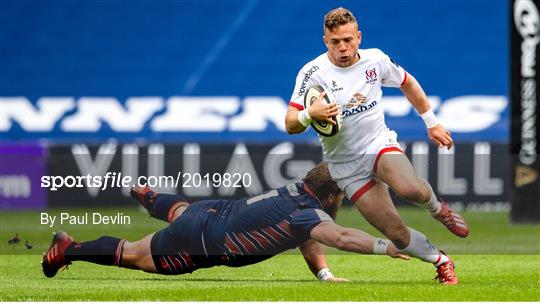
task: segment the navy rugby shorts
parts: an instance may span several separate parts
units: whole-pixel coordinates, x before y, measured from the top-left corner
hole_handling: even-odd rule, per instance
[[[212,261],[206,257],[201,239],[201,235],[205,226],[207,204],[203,202],[192,203],[183,214],[170,224],[170,225],[154,234],[151,241],[151,252],[154,263],[157,269],[159,274],[173,275],[190,273],[199,268],[206,267],[211,267]]]

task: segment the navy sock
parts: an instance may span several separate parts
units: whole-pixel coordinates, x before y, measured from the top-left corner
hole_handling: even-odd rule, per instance
[[[103,236],[96,240],[84,242],[73,242],[65,251],[65,258],[69,261],[85,261],[102,265],[112,265],[121,266],[122,247],[125,241],[117,238],[107,236]]]
[[[169,222],[169,213],[171,209],[176,203],[181,202],[188,202],[185,198],[179,195],[167,194],[156,194],[151,196],[153,201],[148,210],[149,214],[153,217],[164,221]]]

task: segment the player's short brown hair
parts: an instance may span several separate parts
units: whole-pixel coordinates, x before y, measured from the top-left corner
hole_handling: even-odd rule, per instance
[[[332,178],[329,171],[327,162],[321,162],[316,166],[309,171],[303,179],[303,183],[313,191],[319,200],[324,200],[328,198],[330,194],[339,195],[343,192]]]
[[[355,17],[352,12],[345,8],[340,7],[330,11],[325,15],[324,20],[324,28],[330,31],[334,31],[336,29],[341,26],[349,23],[353,23],[357,24],[357,21]]]

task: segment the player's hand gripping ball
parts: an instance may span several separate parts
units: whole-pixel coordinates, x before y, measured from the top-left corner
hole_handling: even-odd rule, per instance
[[[341,123],[342,121],[340,112],[337,115],[332,117],[332,120],[336,123],[334,124],[324,121],[317,121],[314,119],[312,120],[311,125],[315,131],[323,136],[329,137],[334,135],[338,133],[341,127]],[[324,90],[321,86],[317,85],[311,85],[307,90],[304,96],[304,108],[307,109],[316,101],[319,96]],[[330,104],[331,102],[329,98],[326,94],[322,100]]]

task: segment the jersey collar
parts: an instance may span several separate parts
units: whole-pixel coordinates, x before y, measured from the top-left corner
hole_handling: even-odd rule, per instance
[[[316,199],[316,201],[320,204],[321,208],[323,207],[322,203],[319,199],[315,194],[307,185],[303,184],[303,188],[306,193]]]

